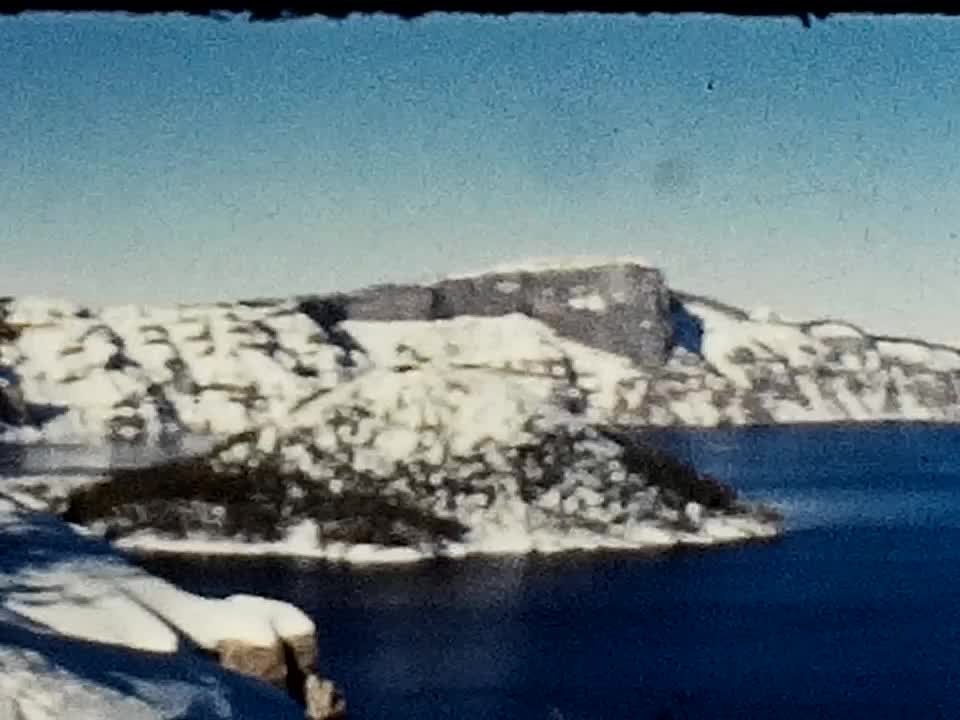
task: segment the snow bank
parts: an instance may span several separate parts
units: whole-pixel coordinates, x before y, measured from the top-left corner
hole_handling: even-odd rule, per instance
[[[313,622],[294,606],[266,599],[240,596],[219,600],[200,597],[186,592],[121,560],[99,541],[84,536],[53,517],[31,513],[14,501],[0,498],[0,531],[6,539],[17,538],[17,548],[0,549],[0,588],[3,592],[3,606],[23,617],[53,629],[66,636],[158,652],[171,652],[178,647],[178,634],[182,634],[208,650],[227,639],[263,644],[314,633]],[[17,558],[28,546],[27,562]],[[29,562],[31,556],[44,557],[44,562]]]
[[[11,499],[0,497],[0,632],[0,718],[39,720],[68,717],[81,719],[115,720],[193,717],[216,718],[303,718],[303,710],[285,695],[264,684],[224,671],[183,644],[182,637],[212,651],[228,639],[258,646],[314,634],[314,625],[300,610],[281,602],[245,596],[214,600],[189,594],[119,559],[103,542],[87,537],[50,516],[33,513]]]

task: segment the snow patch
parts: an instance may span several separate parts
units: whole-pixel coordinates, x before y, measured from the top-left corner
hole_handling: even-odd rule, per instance
[[[594,269],[601,267],[634,265],[648,268],[652,267],[646,259],[638,256],[590,256],[583,255],[564,257],[536,257],[498,264],[484,270],[451,274],[446,275],[445,279],[469,279],[492,274],[539,273],[550,271],[568,271]]]

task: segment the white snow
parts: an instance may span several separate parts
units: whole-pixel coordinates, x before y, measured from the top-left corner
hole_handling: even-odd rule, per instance
[[[189,594],[120,560],[101,542],[87,537],[54,518],[32,512],[6,497],[0,497],[0,624],[0,717],[15,720],[61,720],[65,717],[87,720],[172,719],[185,716],[237,720],[244,718],[302,718],[302,709],[280,692],[264,684],[226,671],[180,644],[180,633],[202,646],[213,650],[223,639],[239,640],[262,645],[315,632],[313,624],[301,611],[285,603],[245,595],[219,600]]]
[[[114,307],[77,318],[77,307],[57,302],[21,299],[9,306],[24,329],[21,338],[3,349],[5,359],[27,400],[66,408],[40,432],[22,429],[3,434],[21,441],[102,437],[109,426],[117,433],[158,435],[168,405],[184,428],[216,439],[252,429],[257,437],[250,445],[237,445],[224,460],[246,463],[259,453],[277,452],[289,466],[310,474],[316,467],[312,454],[317,450],[349,458],[354,467],[389,481],[398,466],[418,462],[437,468],[449,460],[481,459],[491,473],[510,476],[509,450],[537,440],[529,425],[535,417],[550,417],[570,398],[582,405],[581,422],[706,425],[755,422],[757,405],[781,423],[849,419],[960,419],[960,408],[937,406],[922,389],[960,382],[960,353],[908,341],[878,340],[841,321],[795,324],[761,308],[745,320],[706,301],[685,300],[686,309],[703,323],[702,355],[675,349],[665,369],[641,370],[626,357],[600,351],[563,338],[545,324],[522,315],[459,318],[430,322],[345,322],[338,328],[360,347],[339,346],[289,300],[267,307],[203,305],[166,308]],[[703,542],[713,537],[707,530],[685,535],[649,523],[595,537],[581,531],[562,538],[538,514],[507,504],[485,509],[480,501],[458,496],[456,514],[474,532],[465,543],[440,549],[449,555],[503,547],[518,552],[558,548]],[[316,527],[305,520],[282,543],[246,545],[243,551],[308,554],[358,561],[417,559],[421,550],[316,545]],[[551,259],[496,267],[488,272],[531,272],[645,262],[637,258]],[[124,541],[131,545],[238,552],[238,544],[195,535],[176,543],[144,533]],[[70,489],[45,476],[9,489],[36,508]],[[559,494],[543,501],[605,517],[584,480],[582,492]],[[616,296],[605,299],[586,286],[570,299],[577,307],[602,311]],[[898,387],[897,407],[887,408],[887,383]],[[441,481],[432,479],[439,508],[447,499]],[[516,293],[517,284],[504,280],[498,290]],[[130,363],[109,362],[121,348]],[[333,478],[329,489],[342,492],[343,480]],[[112,602],[107,595],[90,602]]]
[[[809,330],[810,334],[814,337],[823,339],[834,338],[845,338],[862,339],[864,336],[862,332],[853,326],[843,323],[831,322],[813,324]]]
[[[55,556],[40,563],[28,563],[11,575],[12,548],[0,553],[0,588],[3,592],[3,606],[29,619],[76,638],[166,653],[178,648],[177,632],[183,633],[203,647],[211,648],[224,639],[235,639],[258,645],[269,644],[280,638],[314,633],[313,622],[297,608],[280,602],[242,596],[216,600],[195,596],[118,559],[102,544],[77,532],[54,518],[30,513],[10,500],[0,499],[0,532],[28,544],[32,553],[42,558],[56,550]]]
[[[887,358],[891,358],[908,365],[915,365],[941,372],[955,372],[960,371],[960,353],[943,348],[932,348],[921,344],[902,341],[881,341],[877,343],[877,348],[881,355]]]
[[[321,547],[316,545],[309,527],[306,538],[299,533],[279,542],[244,542],[205,537],[200,534],[184,539],[174,539],[147,532],[141,532],[124,538],[116,543],[119,548],[157,552],[203,554],[207,555],[301,557],[357,565],[386,565],[418,562],[438,557],[457,558],[469,555],[504,555],[549,554],[596,550],[645,550],[687,545],[713,545],[727,542],[775,537],[779,532],[773,525],[742,516],[712,517],[694,533],[668,529],[654,522],[630,524],[614,535],[577,529],[562,532],[525,526],[522,519],[523,509],[507,509],[497,522],[484,522],[465,543],[449,543],[431,550],[408,547],[389,547],[367,544],[329,543]]]
[[[607,303],[601,294],[594,292],[588,294],[572,297],[568,301],[569,306],[578,310],[587,310],[598,313],[604,312],[607,308]]]
[[[581,270],[620,265],[633,265],[648,268],[652,267],[646,259],[638,256],[598,256],[577,255],[564,257],[535,257],[497,264],[485,270],[449,274],[444,277],[448,279],[467,279],[492,274],[535,273],[553,270],[559,271],[568,270]]]
[[[342,325],[360,344],[376,367],[388,368],[400,365],[429,363],[442,365],[475,366],[520,370],[522,366],[540,365],[549,373],[550,366],[563,360],[562,343],[551,329],[538,321],[521,314],[512,314],[500,317],[462,317],[449,320],[380,322],[366,321],[347,321]]]
[[[6,307],[7,316],[5,322],[17,326],[42,324],[52,321],[75,316],[82,308],[74,303],[61,299],[30,295],[24,295],[13,299]]]
[[[703,379],[680,390],[690,397],[671,400],[671,407],[656,407],[648,401],[664,383],[623,357],[589,348],[562,337],[543,323],[521,315],[492,318],[461,318],[432,322],[345,322],[341,326],[361,347],[350,351],[333,343],[290,299],[267,307],[205,305],[156,308],[130,306],[110,307],[77,318],[78,306],[28,297],[10,303],[12,317],[26,323],[19,339],[3,348],[28,402],[66,410],[38,434],[29,430],[4,431],[4,436],[26,441],[69,438],[88,442],[110,431],[118,436],[156,438],[171,421],[161,413],[163,402],[174,409],[175,421],[189,430],[219,436],[272,425],[286,427],[292,410],[319,393],[349,386],[371,371],[442,367],[496,370],[522,379],[540,395],[577,393],[590,420],[714,424],[718,419],[715,392],[745,396],[755,391],[756,367],[766,368],[760,376],[789,374],[808,377],[809,401],[828,414],[819,417],[814,410],[799,413],[811,420],[837,417],[819,398],[825,391],[814,376],[822,368],[864,380],[869,374],[886,374],[889,363],[935,373],[960,373],[960,352],[908,341],[880,340],[874,350],[869,337],[842,321],[825,321],[804,325],[777,320],[773,313],[757,311],[746,321],[705,301],[685,300],[686,308],[703,323],[702,357],[677,353],[671,372]],[[638,258],[560,258],[505,266],[528,269],[585,267],[642,261]],[[796,399],[763,396],[760,401],[777,418],[795,413]],[[925,408],[931,416],[948,419],[960,415],[956,409],[931,407],[908,386],[906,403]],[[585,287],[569,301],[599,312],[608,300]],[[751,419],[740,399],[726,399],[724,420]],[[133,364],[107,363],[121,351]],[[843,399],[839,410],[861,406]],[[505,280],[501,292],[517,291]],[[452,388],[448,401],[455,402],[458,395]]]
[[[767,306],[758,306],[749,313],[750,319],[759,322],[771,322],[780,321],[781,317],[777,313]]]

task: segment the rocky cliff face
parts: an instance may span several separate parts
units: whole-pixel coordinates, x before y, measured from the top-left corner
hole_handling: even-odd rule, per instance
[[[7,382],[4,422],[13,426],[31,419],[19,394],[49,415],[66,415],[47,431],[128,439],[158,437],[185,432],[237,433],[273,421],[307,398],[353,380],[382,361],[416,365],[419,351],[440,362],[449,353],[459,354],[454,365],[485,366],[488,340],[496,337],[499,344],[495,366],[517,364],[575,383],[578,362],[562,347],[569,343],[580,356],[596,347],[636,374],[665,362],[670,338],[669,295],[659,271],[639,266],[605,266],[534,272],[521,271],[444,280],[431,286],[384,285],[341,295],[170,308],[112,307],[97,313],[65,302],[3,300],[0,309],[20,334],[4,343],[0,360],[20,383]],[[446,349],[431,348],[430,336],[446,338]]]
[[[0,424],[17,426],[29,422],[30,418],[26,403],[16,373],[9,367],[0,362]],[[0,304],[0,352],[4,345],[9,345],[15,342],[19,336],[18,330],[6,322],[6,316]],[[0,354],[1,361],[3,356]]]
[[[563,269],[515,270],[446,279],[429,286],[380,285],[349,294],[305,299],[301,308],[325,327],[344,320],[373,321],[433,321],[467,316],[480,317],[498,317],[519,314],[541,321],[560,336],[605,351],[625,356],[641,367],[657,367],[665,362],[671,339],[668,290],[660,270],[638,265],[607,264]]]

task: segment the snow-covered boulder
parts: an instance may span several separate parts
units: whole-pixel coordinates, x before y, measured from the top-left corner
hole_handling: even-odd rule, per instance
[[[286,688],[292,677],[302,683],[316,671],[315,625],[303,612],[286,603],[248,595],[213,599],[190,594],[121,560],[105,543],[81,533],[51,516],[32,512],[6,496],[0,501],[0,626],[0,717],[37,719],[70,717],[102,719],[207,717],[218,718],[303,718],[303,711],[285,693],[219,669],[205,655],[218,656],[222,666]],[[266,655],[277,659],[270,668],[249,661]],[[297,667],[291,667],[285,658],[290,656]]]

